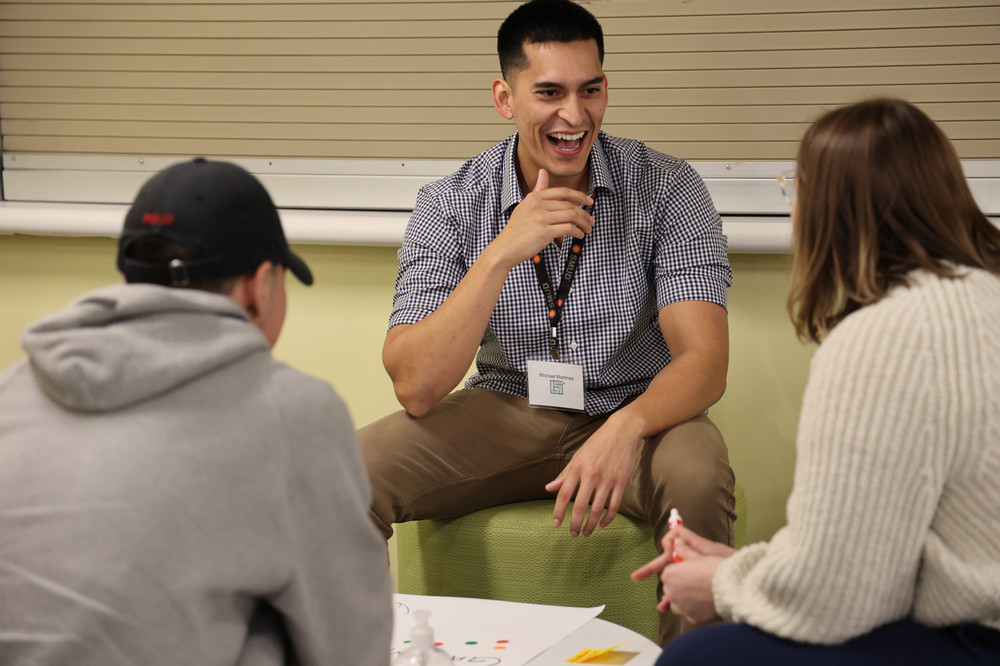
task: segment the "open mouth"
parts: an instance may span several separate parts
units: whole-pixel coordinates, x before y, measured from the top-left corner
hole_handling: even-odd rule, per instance
[[[580,149],[584,136],[585,138],[586,132],[583,131],[575,133],[570,133],[554,132],[547,135],[549,142],[558,150],[562,152],[572,153]]]

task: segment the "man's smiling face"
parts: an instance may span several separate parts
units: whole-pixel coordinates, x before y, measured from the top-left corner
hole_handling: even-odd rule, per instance
[[[526,43],[523,47],[529,65],[513,74],[511,81],[496,80],[493,87],[495,106],[504,117],[514,120],[518,135],[517,157],[523,187],[533,188],[540,168],[546,169],[550,177],[550,186],[565,186],[584,191],[588,184],[587,168],[590,151],[600,129],[608,99],[607,82],[602,69],[597,44],[592,40],[567,42]]]

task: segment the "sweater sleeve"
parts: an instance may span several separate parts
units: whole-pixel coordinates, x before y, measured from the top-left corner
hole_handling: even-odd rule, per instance
[[[294,393],[296,407],[287,416],[288,456],[283,522],[289,582],[271,601],[283,616],[297,661],[304,666],[347,664],[362,666],[384,665],[388,659],[392,627],[391,585],[386,544],[369,516],[371,497],[367,473],[362,462],[358,440],[346,406],[329,385],[303,377],[297,382],[287,384],[286,400]]]
[[[924,542],[943,486],[947,453],[942,451],[944,415],[940,413],[940,359],[934,359],[936,339],[929,315],[909,299],[889,299],[848,316],[828,337],[814,355],[799,422],[794,483],[787,509],[787,523],[769,543],[749,546],[721,564],[712,582],[717,611],[727,620],[748,623],[765,631],[797,641],[828,644],[840,642],[907,615],[911,610]]]

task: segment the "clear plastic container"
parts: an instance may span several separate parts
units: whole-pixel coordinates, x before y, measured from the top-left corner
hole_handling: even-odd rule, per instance
[[[426,610],[418,610],[414,612],[415,623],[411,631],[411,644],[392,661],[392,666],[451,666],[452,662],[450,657],[445,651],[434,645],[434,633],[428,622],[430,612]]]

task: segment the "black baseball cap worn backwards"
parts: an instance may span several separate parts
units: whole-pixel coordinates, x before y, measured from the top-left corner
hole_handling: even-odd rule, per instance
[[[313,276],[305,262],[290,249],[284,235],[277,209],[262,184],[246,170],[232,163],[197,158],[171,166],[152,177],[143,185],[125,219],[117,260],[118,269],[128,281],[180,286],[199,280],[232,277],[254,272],[264,260],[285,266],[305,285],[313,284]],[[190,251],[190,259],[161,263],[141,261],[132,257],[130,251],[136,242],[152,238],[175,242]]]

